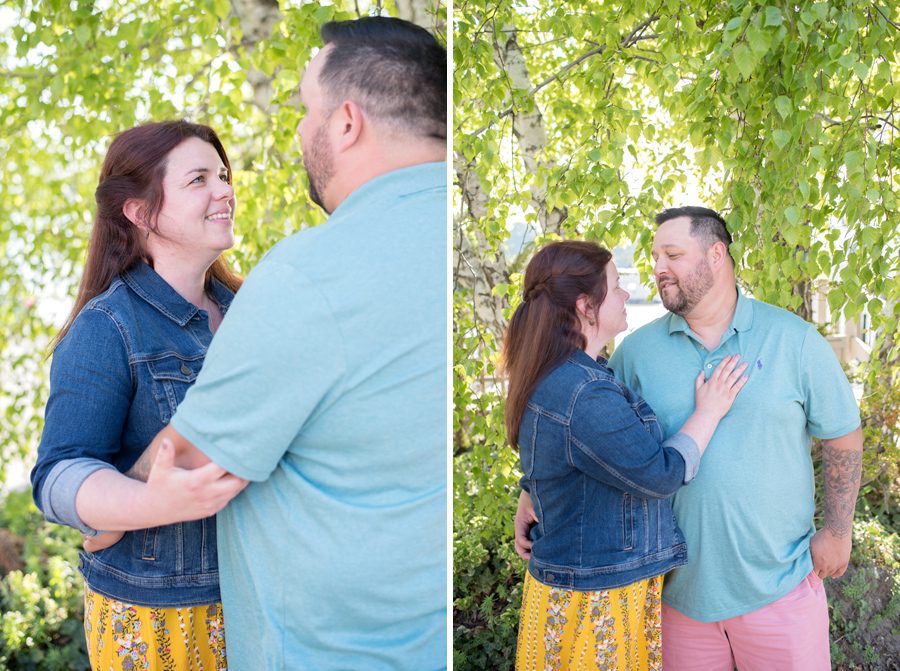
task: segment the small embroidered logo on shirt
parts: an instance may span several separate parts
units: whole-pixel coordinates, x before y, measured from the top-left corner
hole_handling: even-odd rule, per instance
[[[757,369],[760,370],[762,369],[763,365],[761,359],[757,359],[756,364]]]

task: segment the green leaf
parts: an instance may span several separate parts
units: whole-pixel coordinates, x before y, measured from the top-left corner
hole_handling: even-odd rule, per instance
[[[776,108],[782,119],[786,119],[790,114],[793,108],[791,100],[787,96],[781,95],[776,98],[774,102]]]
[[[752,25],[747,32],[747,40],[753,52],[758,56],[765,54],[770,49],[773,39],[773,32],[764,30]]]
[[[844,156],[844,163],[849,170],[853,170],[861,167],[863,162],[863,154],[859,151],[853,150],[848,152]]]
[[[738,44],[733,51],[733,57],[734,61],[744,78],[744,79],[748,79],[754,70],[755,64],[752,53],[748,47],[743,44]]]
[[[795,226],[800,218],[801,211],[799,207],[795,206],[790,206],[785,209],[784,214],[788,222],[791,226]],[[797,244],[799,242],[799,238],[795,238],[794,240],[790,241],[793,244]]]
[[[868,226],[864,226],[861,231],[862,242],[866,247],[873,248],[877,246],[880,240],[880,230],[876,228]]]
[[[77,41],[82,45],[86,45],[90,39],[91,35],[91,32],[88,26],[84,25],[80,25],[75,28],[75,36]]]
[[[791,140],[791,133],[787,131],[781,129],[773,131],[773,139],[776,145],[779,149],[783,149]]]
[[[776,7],[767,7],[765,11],[765,22],[764,24],[766,27],[773,26],[777,27],[782,25],[783,19],[780,9]]]
[[[335,10],[334,5],[326,5],[322,4],[316,9],[314,13],[315,18],[318,23],[324,23],[333,19]]]

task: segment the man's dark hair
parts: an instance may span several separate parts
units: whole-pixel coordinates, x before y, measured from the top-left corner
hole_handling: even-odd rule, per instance
[[[690,232],[691,236],[700,240],[706,250],[717,242],[722,242],[731,257],[730,246],[732,238],[727,228],[725,220],[714,210],[696,206],[685,206],[676,208],[669,208],[656,215],[655,219],[657,226],[675,218],[688,217],[691,223]]]
[[[325,45],[332,45],[319,76],[319,82],[332,109],[345,100],[352,100],[373,118],[403,133],[447,141],[447,58],[446,49],[424,28],[400,19],[387,17],[368,17],[360,19],[325,23],[320,32]]]

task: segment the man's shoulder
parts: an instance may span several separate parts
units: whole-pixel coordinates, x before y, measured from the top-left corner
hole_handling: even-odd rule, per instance
[[[753,308],[753,317],[754,325],[760,325],[767,329],[777,328],[802,337],[811,329],[815,329],[814,325],[788,310],[754,298],[747,298]]]

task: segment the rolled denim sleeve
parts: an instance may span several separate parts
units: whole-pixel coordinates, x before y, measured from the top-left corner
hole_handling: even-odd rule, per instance
[[[690,447],[679,437],[675,445],[661,444],[646,430],[637,414],[616,384],[607,380],[595,380],[586,384],[576,397],[571,418],[568,456],[573,467],[602,482],[635,495],[647,498],[668,498],[696,473],[696,464],[692,464]]]
[[[678,432],[664,441],[661,446],[665,448],[673,448],[681,455],[685,463],[685,473],[683,483],[687,484],[696,477],[699,467],[700,459],[701,455],[697,444],[690,436],[682,432]]]
[[[40,507],[48,521],[73,527],[83,534],[90,536],[98,535],[98,531],[86,525],[77,514],[76,497],[79,489],[86,478],[101,469],[115,469],[111,464],[91,458],[76,458],[57,462],[47,474],[40,492]]]
[[[44,429],[38,449],[37,461],[31,475],[35,503],[51,521],[66,524],[89,534],[92,530],[78,519],[74,504],[77,490],[88,476],[99,468],[110,467],[121,450],[122,431],[130,408],[133,389],[129,359],[124,340],[112,316],[104,311],[87,308],[78,315],[66,336],[54,351],[50,375],[50,393],[45,412]]]

